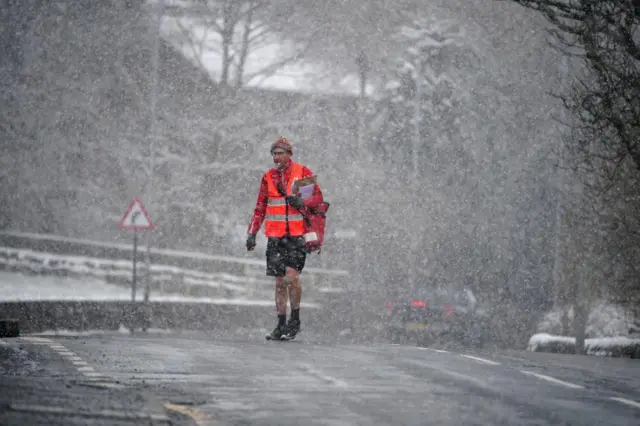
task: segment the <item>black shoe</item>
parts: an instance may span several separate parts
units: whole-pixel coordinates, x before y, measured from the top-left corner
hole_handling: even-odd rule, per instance
[[[277,325],[275,328],[271,333],[266,335],[266,339],[269,340],[281,340],[286,331],[286,326]]]
[[[284,333],[281,338],[287,340],[293,340],[299,332],[300,330],[300,320],[296,320],[290,319],[286,325]]]

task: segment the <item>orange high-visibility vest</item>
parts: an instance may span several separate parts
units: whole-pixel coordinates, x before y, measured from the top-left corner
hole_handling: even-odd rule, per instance
[[[305,231],[304,219],[301,213],[296,209],[286,203],[286,199],[278,190],[271,173],[267,171],[268,195],[268,200],[265,219],[265,235],[268,237],[279,238],[287,235],[287,227],[289,236],[302,236]],[[295,180],[303,179],[303,166],[298,163],[292,162],[290,176],[285,188],[287,195],[291,195],[292,186]]]

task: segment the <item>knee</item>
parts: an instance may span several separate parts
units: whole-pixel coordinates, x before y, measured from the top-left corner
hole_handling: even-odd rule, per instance
[[[287,281],[291,287],[300,287],[300,277],[298,272],[294,269],[289,269],[287,272]]]
[[[284,293],[286,292],[287,284],[283,277],[278,277],[276,280],[276,291],[280,293]]]

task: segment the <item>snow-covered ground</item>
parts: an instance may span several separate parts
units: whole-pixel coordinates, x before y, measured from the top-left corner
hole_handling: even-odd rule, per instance
[[[586,333],[587,338],[594,338],[624,336],[629,336],[635,333],[640,334],[640,324],[636,324],[640,319],[634,319],[630,312],[619,306],[601,300],[593,304],[590,310],[587,322]],[[558,335],[562,334],[562,309],[555,309],[545,314],[538,325],[537,332],[552,335]],[[571,323],[574,315],[571,308],[567,314]]]
[[[133,271],[132,260],[107,259],[84,256],[55,254],[31,250],[6,247],[0,247],[0,266],[12,272],[23,272],[50,275],[67,275],[73,277],[88,277],[121,285],[130,282]],[[272,293],[273,283],[268,277],[256,275],[255,270],[245,269],[246,275],[237,275],[221,272],[210,273],[169,265],[151,264],[151,276],[154,283],[161,288],[171,288],[186,295],[190,294],[193,286],[208,288],[207,295],[228,298],[265,298]],[[344,289],[327,286],[313,286],[311,293],[339,293]],[[138,276],[145,276],[144,265],[138,265]]]
[[[630,312],[622,307],[600,300],[593,305],[589,313],[586,330],[585,350],[587,354],[592,355],[610,356],[619,355],[622,350],[628,355],[640,353],[640,325]],[[546,313],[538,325],[538,332],[529,338],[528,350],[533,351],[562,352],[572,352],[575,345],[575,337],[562,335],[562,319],[563,311],[559,308]],[[573,322],[574,313],[571,308],[568,312],[569,325]]]
[[[131,301],[131,291],[123,287],[106,283],[99,279],[91,277],[79,279],[75,278],[37,275],[31,276],[18,273],[0,272],[0,301]],[[157,292],[152,292],[149,300],[153,302],[198,303],[243,305],[256,306],[273,306],[273,300],[252,299],[239,297],[233,298],[215,298],[183,296],[175,294],[165,294]],[[302,302],[302,306],[317,308],[317,304]],[[136,295],[136,300],[143,301],[143,296],[139,290]]]
[[[588,355],[594,355],[609,356],[615,351],[623,347],[630,347],[634,346],[640,348],[640,339],[633,339],[623,336],[617,336],[615,337],[585,339],[585,350]],[[545,333],[537,333],[530,338],[528,345],[528,351],[541,351],[552,345],[558,346],[562,345],[567,347],[575,345],[575,338],[564,336],[552,335]]]
[[[60,255],[26,249],[17,249],[5,247],[0,247],[0,263],[9,266],[25,267],[34,272],[66,272],[79,275],[89,275],[97,278],[116,277],[131,278],[133,271],[133,265],[131,260],[124,260],[104,259],[84,256],[66,255]],[[223,273],[207,273],[166,265],[151,264],[152,278],[157,281],[166,280],[178,277],[187,285],[202,285],[226,290],[230,292],[243,293],[247,292],[247,285],[262,285],[271,284],[269,280],[245,276],[239,276]],[[138,265],[139,274],[143,265]]]

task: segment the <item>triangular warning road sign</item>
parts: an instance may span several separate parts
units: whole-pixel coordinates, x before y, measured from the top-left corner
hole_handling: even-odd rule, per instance
[[[153,229],[154,226],[141,201],[137,198],[132,201],[123,217],[122,218],[120,224],[120,229],[131,230],[146,230]]]

